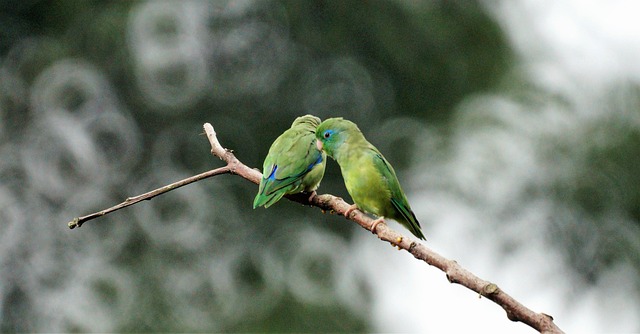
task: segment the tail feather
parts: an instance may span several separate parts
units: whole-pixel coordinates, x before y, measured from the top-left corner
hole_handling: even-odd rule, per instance
[[[396,199],[392,198],[391,201],[396,210],[400,213],[405,223],[404,225],[417,237],[423,240],[427,240],[426,239],[422,231],[419,223],[413,211],[409,208],[396,200]]]
[[[285,192],[276,192],[268,195],[265,195],[261,193],[257,194],[254,200],[253,207],[254,209],[258,207],[263,206],[266,208],[270,207],[272,205],[283,197],[284,193]]]

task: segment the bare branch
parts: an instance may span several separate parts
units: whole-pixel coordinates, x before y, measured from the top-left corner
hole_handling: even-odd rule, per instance
[[[416,258],[443,271],[451,283],[459,284],[491,300],[502,307],[510,320],[523,322],[541,333],[564,333],[554,323],[552,317],[543,313],[537,313],[529,309],[503,291],[495,284],[481,279],[462,267],[457,262],[448,259],[431,250],[422,244],[412,240],[393,230],[383,223],[382,223],[376,226],[375,234],[381,239],[409,252]],[[222,148],[216,137],[215,131],[209,123],[205,123],[204,128],[212,148],[212,153],[231,165],[233,173],[258,184],[261,177],[259,172],[244,165],[235,157],[231,151]],[[315,206],[325,211],[336,213],[342,215],[349,209],[350,205],[341,198],[326,194],[314,196],[310,203],[307,196],[286,196],[291,200],[304,204]],[[373,219],[358,210],[353,210],[348,218],[367,230],[371,230]]]
[[[534,312],[503,291],[494,283],[481,279],[462,267],[456,262],[440,255],[424,245],[404,236],[390,228],[386,224],[382,223],[376,226],[375,233],[380,239],[407,251],[417,259],[437,268],[444,272],[449,282],[459,284],[491,300],[500,306],[506,311],[509,320],[522,322],[541,333],[549,334],[554,333],[564,333],[555,324],[552,317],[546,314]],[[77,218],[67,224],[70,228],[79,227],[82,223],[120,209],[154,197],[190,183],[213,176],[221,174],[236,174],[256,184],[260,183],[261,173],[257,170],[250,168],[239,161],[231,150],[226,149],[219,143],[214,128],[208,123],[204,123],[204,129],[211,146],[211,153],[226,162],[226,166],[197,175],[171,184],[138,196],[132,197],[115,206],[89,215]],[[341,198],[329,194],[317,195],[310,200],[307,195],[299,194],[286,196],[289,199],[307,205],[315,206],[325,211],[343,215],[351,206]],[[370,231],[374,220],[357,210],[353,210],[347,219],[351,220]]]
[[[228,161],[224,159],[227,150],[222,147],[217,138],[216,132],[210,123],[205,123],[203,126],[206,135],[210,143],[211,147],[211,153],[215,156],[219,157],[221,160]]]
[[[227,163],[227,167],[230,169],[230,173],[239,175],[248,180],[259,185],[262,174],[257,170],[250,168],[239,161],[235,156],[232,151],[222,147],[217,138],[215,130],[210,123],[205,123],[203,127],[212,148],[211,153]]]
[[[127,198],[124,202],[118,204],[111,207],[85,216],[74,218],[72,221],[68,222],[68,228],[73,229],[79,227],[85,222],[105,215],[145,200],[149,200],[159,195],[197,181],[211,177],[216,175],[229,173],[231,172],[229,166],[226,166],[208,171],[170,184],[137,196]]]

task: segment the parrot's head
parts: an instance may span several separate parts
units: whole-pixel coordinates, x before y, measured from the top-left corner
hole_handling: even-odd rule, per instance
[[[292,124],[291,127],[300,126],[298,125],[307,126],[311,128],[315,131],[316,127],[317,128],[321,121],[318,117],[308,114],[307,115],[301,116],[296,118]]]
[[[327,155],[335,158],[335,154],[339,152],[343,148],[343,144],[347,143],[351,137],[359,133],[361,133],[356,124],[342,118],[330,118],[321,123],[316,130],[316,136],[318,149],[325,151]]]

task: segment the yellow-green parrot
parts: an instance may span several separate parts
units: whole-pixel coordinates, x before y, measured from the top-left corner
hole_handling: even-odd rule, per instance
[[[396,174],[393,168],[376,147],[367,141],[355,123],[341,118],[330,118],[321,123],[316,130],[317,147],[338,162],[341,169],[346,188],[355,203],[345,214],[346,217],[355,208],[380,217],[374,221],[371,229],[374,233],[377,225],[384,221],[385,217],[398,221],[420,239],[425,239],[418,221],[410,206],[397,178]]]
[[[317,117],[312,115],[305,115],[295,119],[290,128],[288,129],[274,141],[263,164],[263,175],[259,186],[259,190],[254,200],[253,208],[261,206],[267,208],[281,199],[284,195],[305,192],[311,192],[311,200],[324,175],[326,162],[326,154],[316,148],[315,131],[321,120]]]

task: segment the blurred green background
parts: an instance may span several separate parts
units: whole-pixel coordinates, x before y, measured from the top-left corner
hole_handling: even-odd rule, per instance
[[[538,4],[520,1],[80,1],[3,0],[0,5],[0,332],[172,331],[253,332],[434,332],[453,331],[532,332],[524,325],[510,323],[497,306],[447,282],[443,274],[376,240],[370,233],[343,219],[284,200],[268,210],[250,208],[257,186],[233,175],[214,177],[88,223],[70,232],[65,222],[168,183],[222,165],[210,152],[201,124],[211,121],[221,142],[249,166],[260,167],[272,141],[299,115],[310,113],[323,118],[341,116],[354,121],[394,165],[428,239],[427,245],[501,287],[535,310],[551,314],[566,332],[640,331],[640,98],[638,66],[640,31],[631,14],[637,4],[627,0],[608,6],[568,0]],[[348,198],[336,163],[330,162],[320,191]]]

